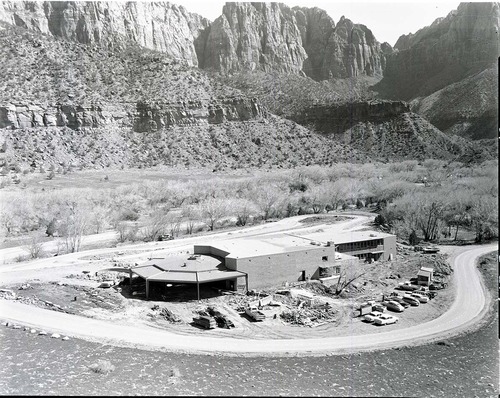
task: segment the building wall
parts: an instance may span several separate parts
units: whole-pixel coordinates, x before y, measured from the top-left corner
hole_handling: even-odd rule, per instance
[[[303,271],[305,271],[306,278],[319,278],[319,266],[333,266],[335,263],[335,251],[334,247],[321,247],[308,249],[286,253],[275,253],[275,254],[245,258],[226,257],[225,266],[229,269],[240,271],[248,274],[248,289],[260,289],[283,284],[285,282],[296,282],[302,280]]]
[[[390,254],[395,258],[396,252],[396,236],[387,236],[383,238],[377,237],[360,241],[356,241],[337,245],[339,252],[364,258],[371,253],[375,252],[384,251],[380,255],[379,260],[389,260]]]
[[[229,252],[213,247],[209,245],[194,245],[194,254],[209,254],[220,257],[224,258],[225,257],[229,254]]]

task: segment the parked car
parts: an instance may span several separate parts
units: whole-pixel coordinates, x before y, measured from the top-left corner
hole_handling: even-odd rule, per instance
[[[373,311],[363,317],[363,321],[368,322],[374,322],[375,320],[376,319],[382,315],[383,315],[383,313],[378,311]]]
[[[404,307],[396,301],[391,300],[386,302],[386,306],[388,310],[391,310],[397,312],[402,312],[404,311]]]
[[[381,316],[376,319],[375,318],[374,324],[379,325],[386,325],[390,324],[397,323],[399,319],[395,316],[387,314],[382,314]]]
[[[421,303],[428,303],[430,298],[425,295],[417,293],[413,293],[412,292],[411,297],[415,297]]]
[[[414,297],[413,297],[410,295],[404,295],[403,297],[403,301],[404,300],[410,304],[412,306],[419,306],[420,304],[419,300]]]
[[[379,312],[384,313],[386,308],[381,303],[377,303],[372,306],[372,310],[375,311]]]
[[[410,307],[410,304],[405,301],[402,297],[398,296],[393,296],[395,297],[391,297],[391,300],[396,302],[398,303],[406,309],[406,308]]]

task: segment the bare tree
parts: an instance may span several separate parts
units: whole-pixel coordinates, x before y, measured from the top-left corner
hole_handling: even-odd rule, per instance
[[[82,238],[86,230],[88,221],[87,216],[88,212],[76,203],[77,202],[69,201],[66,204],[66,208],[63,212],[63,216],[60,225],[59,230],[61,234],[65,239],[66,248],[68,253],[78,252],[81,246]]]
[[[182,206],[182,215],[184,219],[186,226],[186,233],[190,235],[192,234],[197,221],[201,218],[200,209],[198,205],[187,204],[185,202]]]
[[[226,200],[218,198],[209,197],[201,203],[201,214],[203,218],[208,226],[210,231],[214,230],[216,225],[223,217],[227,215],[228,208],[228,204]]]
[[[28,252],[30,260],[31,259],[36,259],[44,256],[45,254],[43,247],[42,237],[39,233],[35,233],[30,236],[30,237],[27,244],[24,246],[24,250]]]
[[[235,199],[230,202],[231,212],[235,214],[237,218],[237,226],[245,226],[251,216],[255,214],[257,209],[254,203],[247,199]]]
[[[343,269],[340,274],[339,278],[335,287],[335,295],[339,295],[340,294],[350,285],[356,280],[366,274],[366,272],[361,273],[357,273],[353,275],[349,276],[347,276],[347,272]]]
[[[103,229],[106,225],[107,221],[107,214],[108,214],[107,210],[104,206],[98,205],[93,207],[91,211],[90,222],[91,225],[94,233],[99,234]]]
[[[167,216],[169,210],[162,209],[158,209],[150,215],[149,220],[141,231],[143,236],[144,240],[149,241],[156,241],[159,237],[165,233],[168,221]]]

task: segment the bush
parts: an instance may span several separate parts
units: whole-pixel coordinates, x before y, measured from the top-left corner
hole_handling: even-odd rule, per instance
[[[95,363],[89,366],[89,369],[95,373],[100,374],[105,374],[111,372],[115,370],[115,366],[109,361],[100,359]]]

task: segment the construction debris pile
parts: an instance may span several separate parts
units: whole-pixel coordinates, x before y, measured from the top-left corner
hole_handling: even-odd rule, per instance
[[[300,325],[314,327],[322,325],[326,323],[335,322],[338,314],[338,310],[334,309],[327,303],[310,305],[303,301],[296,308],[292,308],[284,311],[280,314],[281,319],[287,323],[295,325]]]

